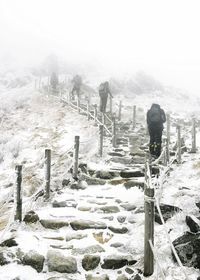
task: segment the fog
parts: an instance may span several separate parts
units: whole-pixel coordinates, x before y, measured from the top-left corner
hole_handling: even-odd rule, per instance
[[[155,0],[57,0],[0,0],[0,62],[13,64],[22,67],[39,63],[49,54],[54,53],[73,63],[95,65],[97,70],[113,75],[121,76],[130,75],[140,70],[147,72],[163,83],[188,90],[192,94],[197,94],[200,89],[199,77],[200,71],[200,51],[199,28],[200,24],[199,9],[199,1],[171,0],[165,1]]]

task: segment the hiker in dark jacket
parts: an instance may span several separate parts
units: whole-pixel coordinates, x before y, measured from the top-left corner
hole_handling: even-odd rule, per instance
[[[162,135],[163,128],[163,124],[166,120],[166,118],[164,110],[160,108],[160,105],[156,104],[152,104],[152,105],[149,111],[148,109],[147,116],[147,121],[150,138],[149,150],[150,150],[151,155],[157,158],[159,157],[161,153]]]
[[[72,88],[71,95],[73,101],[74,99],[75,94],[74,96],[75,92],[76,94],[78,99],[80,96],[81,88],[82,84],[82,80],[81,76],[77,75],[73,77],[72,81],[73,85],[73,90]]]
[[[109,94],[112,98],[113,97],[110,91],[109,83],[107,81],[105,82],[100,84],[99,88],[100,104],[100,112],[106,113],[104,112],[106,112],[106,108],[108,96]]]

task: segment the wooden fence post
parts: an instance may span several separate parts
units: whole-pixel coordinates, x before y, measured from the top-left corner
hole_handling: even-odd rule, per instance
[[[119,111],[118,116],[119,122],[121,120],[121,116],[122,106],[122,101],[120,99],[119,107]]]
[[[76,179],[77,179],[78,171],[78,166],[79,150],[79,142],[80,138],[79,136],[75,136],[74,151],[74,161],[73,174],[73,178]]]
[[[136,105],[134,105],[133,108],[133,129],[135,129],[136,125]]]
[[[103,125],[99,125],[99,134],[100,138],[99,147],[99,156],[102,157],[103,153],[103,134],[104,126]]]
[[[196,153],[196,122],[194,117],[192,120],[192,147],[191,151],[192,153]]]
[[[88,100],[87,105],[87,118],[89,122],[90,119],[90,104]]]
[[[154,196],[154,189],[152,188],[146,188],[145,191],[145,206],[144,204],[145,212],[145,229],[144,248],[144,276],[149,276],[153,274],[154,270],[154,258],[153,253],[150,246],[149,241],[150,239],[153,245],[154,243]]]
[[[112,145],[115,149],[116,145],[116,124],[115,117],[113,117],[112,130]]]
[[[44,197],[47,201],[49,199],[50,195],[50,185],[51,169],[51,150],[49,149],[45,149],[45,166],[44,164],[45,168],[45,193]]]
[[[16,188],[14,193],[15,209],[14,219],[15,221],[17,220],[21,222],[22,220],[22,191],[21,187],[22,179],[22,165],[17,165],[15,168],[17,176],[16,183]]]
[[[170,142],[170,114],[166,114],[167,128],[167,133],[168,145]]]
[[[113,110],[112,105],[112,97],[110,95],[110,114],[112,115]]]
[[[177,125],[177,146],[178,158],[177,159],[179,165],[181,162],[181,129],[180,125]]]
[[[95,104],[94,107],[94,119],[96,125],[97,123],[97,104]]]

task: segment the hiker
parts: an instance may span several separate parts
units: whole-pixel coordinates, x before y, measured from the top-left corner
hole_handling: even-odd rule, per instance
[[[75,98],[74,92],[75,93],[76,93],[78,99],[80,96],[80,92],[82,84],[82,80],[81,76],[77,75],[72,79],[73,87],[73,88],[71,92],[71,99],[74,100]]]
[[[52,72],[50,79],[50,84],[53,90],[53,92],[56,92],[57,87],[59,83],[58,77],[56,73],[54,72]]]
[[[106,107],[107,103],[108,93],[111,97],[112,99],[113,97],[110,91],[109,83],[107,81],[105,82],[100,84],[99,88],[100,104],[100,112],[105,113],[106,111]]]
[[[156,104],[152,104],[152,105],[149,111],[148,109],[147,116],[147,121],[150,138],[150,142],[149,147],[150,153],[153,157],[157,158],[159,157],[161,153],[162,135],[163,128],[163,124],[166,120],[166,118],[164,110],[160,108],[160,105]]]

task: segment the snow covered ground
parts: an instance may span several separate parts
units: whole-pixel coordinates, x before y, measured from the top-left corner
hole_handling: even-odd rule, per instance
[[[48,148],[52,149],[52,189],[55,190],[61,186],[63,180],[67,174],[71,161],[68,152],[73,146],[75,135],[80,135],[81,143],[81,157],[82,161],[92,162],[104,168],[109,166],[99,160],[96,156],[98,148],[98,128],[94,126],[92,121],[87,121],[85,117],[78,114],[54,97],[45,95],[34,90],[32,84],[25,87],[8,90],[1,86],[0,93],[1,98],[0,113],[1,124],[0,129],[0,189],[1,193],[0,204],[1,209],[0,220],[1,231],[5,226],[12,211],[12,203],[5,204],[11,197],[15,180],[15,166],[23,163],[23,192],[25,203],[25,211],[35,209],[40,218],[63,217],[92,220],[99,220],[103,217],[109,216],[97,211],[98,205],[117,205],[115,201],[134,204],[138,210],[144,206],[143,190],[136,188],[125,189],[123,185],[113,186],[109,184],[102,186],[88,186],[85,190],[73,191],[66,188],[63,193],[55,195],[54,199],[62,201],[70,200],[78,203],[78,207],[90,206],[92,211],[78,211],[75,207],[61,208],[53,208],[46,204],[36,205],[28,203],[28,198],[44,186],[44,150]],[[182,165],[174,167],[163,187],[161,202],[177,206],[184,210],[167,221],[167,228],[171,229],[170,236],[172,240],[183,234],[188,228],[185,222],[185,216],[189,214],[198,215],[198,209],[194,202],[199,202],[200,156],[199,152],[194,155],[186,155]],[[120,253],[133,255],[138,261],[135,266],[143,270],[144,213],[127,212],[120,210],[120,216],[126,216],[127,221],[135,220],[131,223],[124,223],[128,228],[128,234],[114,235],[104,246],[105,256],[115,254],[116,250],[109,245],[118,242],[125,244]],[[10,280],[17,279],[24,280],[35,279],[39,280],[46,279],[85,279],[86,272],[80,268],[80,257],[78,262],[80,276],[70,274],[69,278],[62,278],[60,274],[51,272],[37,273],[33,268],[13,263],[0,267],[0,280]],[[49,246],[53,242],[44,241],[44,236],[48,237],[54,233],[43,228],[42,226],[32,229],[23,224],[16,233],[16,240],[24,252],[34,249],[46,256]],[[166,275],[168,280],[174,279],[181,280],[186,279],[178,265],[173,263],[170,249],[163,226],[155,224],[155,245],[158,251],[160,263]],[[157,101],[167,111],[175,112],[174,115],[178,115],[178,119],[182,119],[186,116],[188,117],[198,110],[198,104],[191,100],[179,100],[177,96],[170,97],[166,100],[156,95],[153,102]],[[140,113],[143,117],[147,108],[152,102],[152,96],[139,96],[134,99],[123,100],[126,110],[122,111],[122,119],[132,119],[131,108],[135,104],[142,108]],[[91,230],[86,239],[73,240],[69,243],[74,249],[96,244]],[[199,270],[192,268],[185,268],[190,280],[195,280],[199,275]],[[69,232],[65,228],[57,231],[55,235],[65,238]],[[107,274],[110,280],[115,280],[118,272],[108,269]],[[113,214],[114,218],[108,225],[116,226],[118,214]],[[155,271],[153,276],[144,279],[155,280],[160,278]],[[8,238],[11,234],[2,232],[1,240]],[[200,148],[200,135],[198,127],[197,147]],[[104,238],[109,237],[111,233],[107,229],[104,233]],[[98,272],[102,273],[102,270],[97,268],[94,273]],[[60,245],[60,242],[56,241],[53,245]],[[190,144],[190,137],[188,136],[188,144]],[[174,128],[171,133],[176,133]],[[129,111],[126,105],[130,106]],[[120,96],[115,99],[120,100]]]

